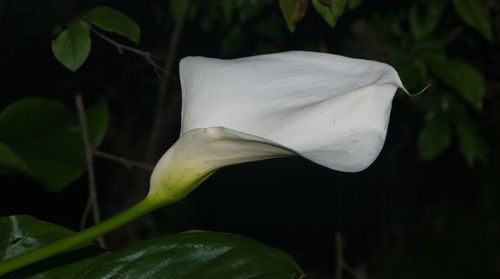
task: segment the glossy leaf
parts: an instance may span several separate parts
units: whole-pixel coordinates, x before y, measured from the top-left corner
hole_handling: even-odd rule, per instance
[[[0,261],[34,250],[57,240],[74,235],[75,232],[63,227],[39,220],[31,216],[22,215],[10,216],[0,217]],[[100,257],[95,255],[102,252],[93,245],[91,241],[79,247],[75,247],[75,249],[86,247],[86,249],[80,249],[72,253],[66,253],[34,266],[29,266],[24,269],[13,272],[6,275],[1,278],[31,278],[72,279],[83,273],[89,265]],[[30,274],[43,269],[43,272],[31,277]]]
[[[246,237],[231,234],[201,231],[189,231],[165,236],[140,242],[102,257],[95,262],[87,269],[85,274],[79,275],[79,279],[146,278],[150,279],[173,278],[208,279],[218,278],[231,279],[288,279],[297,278],[303,273],[291,257],[283,252]],[[41,278],[53,278],[51,277],[37,277]]]
[[[434,159],[443,153],[449,146],[451,142],[452,134],[451,127],[449,122],[443,119],[435,119],[426,123],[426,125],[420,130],[417,141],[419,156],[422,160],[427,161]]]
[[[281,11],[289,29],[292,33],[295,29],[295,24],[304,16],[307,9],[308,3],[309,5],[309,0],[280,0]]]
[[[69,107],[61,103],[38,98],[26,98],[9,105],[0,115],[0,140],[5,146],[0,151],[7,155],[11,152],[10,157],[3,157],[0,166],[0,173],[17,173],[32,177],[39,182],[49,191],[59,191],[82,175],[86,166],[81,132],[76,112]],[[101,103],[87,110],[87,119],[91,143],[94,148],[100,144],[106,132],[108,120],[108,111],[106,103]],[[11,161],[7,166],[6,161]]]
[[[68,22],[66,30],[62,31],[52,43],[52,51],[57,60],[63,64],[67,68],[74,72],[86,61],[91,49],[90,24],[82,19],[77,21]]]
[[[450,59],[443,55],[434,53],[423,54],[422,56],[430,67],[433,74],[439,78],[448,86],[455,89],[459,94],[465,100],[476,110],[481,110],[482,106],[482,102],[485,94],[485,79],[481,73],[475,69],[469,64],[460,60]]]
[[[96,256],[92,256],[63,265],[53,267],[45,270],[32,276],[27,277],[24,279],[77,279],[81,278],[89,271],[89,267],[109,253],[103,253]]]
[[[71,230],[39,220],[33,217],[24,215],[18,216],[0,217],[0,260],[5,260],[13,257],[17,255],[25,253],[57,240],[74,234]]]
[[[335,26],[338,19],[343,13],[347,4],[347,0],[332,0],[326,1],[316,0],[312,0],[313,5],[317,11],[332,28]]]
[[[139,43],[141,31],[139,25],[131,19],[128,16],[121,12],[106,6],[102,6],[91,9],[83,14],[82,13],[82,17],[94,25],[106,31],[110,32],[114,32],[127,38],[136,43]]]
[[[490,15],[488,8],[483,0],[453,0],[453,4],[457,13],[462,19],[466,24],[480,32],[489,42],[493,41],[492,21]]]
[[[444,12],[447,5],[447,0],[434,0],[426,2],[425,16],[421,17],[422,3],[415,1],[409,12],[409,24],[412,34],[415,39],[420,40],[430,35],[434,31],[438,24]]]

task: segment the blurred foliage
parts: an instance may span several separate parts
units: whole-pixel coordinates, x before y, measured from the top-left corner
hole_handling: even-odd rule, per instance
[[[385,62],[395,67],[406,87],[414,93],[431,83],[429,91],[416,98],[397,97],[393,109],[387,142],[380,157],[371,168],[355,177],[314,169],[305,163],[290,162],[286,167],[297,167],[300,171],[290,172],[265,161],[261,168],[252,165],[241,167],[260,172],[261,181],[237,168],[226,169],[227,181],[217,175],[183,204],[158,213],[161,231],[169,231],[197,225],[232,230],[271,239],[295,256],[309,275],[332,273],[332,259],[310,248],[327,249],[334,230],[343,230],[349,242],[346,246],[347,261],[356,261],[374,278],[444,278],[498,277],[500,243],[499,218],[499,183],[500,151],[496,143],[500,140],[500,53],[498,37],[500,33],[500,4],[493,0],[416,0],[379,2],[355,0],[191,0],[176,59],[189,55],[230,58],[296,49],[322,51]],[[65,1],[12,1],[0,0],[0,21],[5,27],[0,65],[6,88],[19,88],[4,94],[4,108],[29,95],[66,101],[78,82],[90,104],[105,99],[110,103],[111,125],[102,148],[124,156],[143,160],[151,127],[158,83],[150,66],[139,58],[118,54],[114,47],[93,36],[91,54],[89,31],[83,22],[88,21],[98,28],[124,36],[133,42],[142,41],[140,47],[162,57],[166,52],[174,25],[181,16],[182,0],[160,1]],[[112,212],[140,196],[147,190],[138,186],[148,182],[142,175],[104,164],[101,177],[109,186],[101,190]],[[17,147],[17,139],[8,142],[0,138],[1,171],[12,170],[25,174],[33,172],[27,149]],[[178,136],[179,104],[179,85],[171,81],[165,120],[164,149]],[[83,16],[79,22],[73,19],[92,9],[104,6],[119,10],[141,26],[140,30],[128,24],[126,29]],[[63,174],[79,173],[64,180],[66,185],[81,175],[84,167],[79,160],[78,167]],[[12,192],[21,191],[17,177],[6,177],[6,185],[16,185]],[[275,189],[267,183],[287,184],[287,188]],[[56,119],[75,119],[65,105],[67,114]],[[11,132],[0,127],[1,134],[11,138]],[[52,38],[55,45],[54,58],[49,50]],[[79,70],[74,74],[57,63],[56,59],[72,70]],[[317,177],[316,181],[303,181],[303,176]],[[333,184],[328,190],[313,186]],[[72,48],[77,42],[90,48]],[[121,43],[122,37],[105,33]],[[34,212],[42,207],[33,203]],[[322,262],[328,267],[317,267]],[[51,172],[42,172],[52,178]]]
[[[63,103],[37,98],[24,98],[6,107],[0,115],[0,151],[2,155],[0,159],[0,174],[22,174],[33,178],[50,191],[59,191],[80,177],[86,169],[86,163],[79,120],[76,112]],[[89,108],[86,113],[90,144],[96,149],[103,140],[108,124],[108,108],[105,102]]]

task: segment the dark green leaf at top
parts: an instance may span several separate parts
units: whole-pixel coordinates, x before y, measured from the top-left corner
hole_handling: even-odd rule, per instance
[[[136,43],[139,43],[140,37],[140,27],[131,19],[128,16],[121,12],[106,6],[102,6],[91,9],[83,14],[82,13],[82,17],[94,25],[106,31],[110,32],[114,32],[127,38]]]
[[[493,41],[492,21],[490,15],[488,8],[483,0],[453,0],[453,4],[458,14],[466,24],[470,26],[478,31],[489,41]]]
[[[0,173],[15,173],[25,175],[33,178],[43,185],[48,191],[56,191],[60,190],[82,175],[86,167],[83,144],[80,126],[76,111],[61,103],[39,98],[25,98],[10,105],[0,113],[0,153],[2,157],[0,161]],[[90,108],[86,111],[91,144],[94,148],[98,147],[106,132],[108,121],[108,109],[104,102]]]
[[[409,12],[409,25],[413,36],[416,40],[420,40],[430,35],[434,31],[438,24],[446,8],[448,0],[433,0],[425,2],[425,9],[422,8],[423,4],[419,1],[415,1]],[[422,13],[422,9],[426,12]]]
[[[330,0],[326,1],[318,0],[312,0],[313,5],[317,11],[332,28],[335,26],[338,19],[343,13],[347,4],[347,0]]]
[[[52,51],[57,60],[63,64],[67,68],[74,72],[86,61],[91,49],[90,24],[82,19],[77,21],[68,22],[66,29],[59,34],[55,40],[53,40],[51,45]]]
[[[304,16],[307,9],[308,3],[309,5],[309,0],[280,0],[281,11],[289,29],[292,33],[295,29],[295,24]]]
[[[445,84],[450,87],[455,89],[463,99],[469,103],[475,110],[481,110],[483,100],[485,93],[485,80],[482,74],[471,66],[471,65],[463,61],[449,58],[444,55],[435,53],[427,53],[422,56],[431,69],[432,73],[436,76]]]

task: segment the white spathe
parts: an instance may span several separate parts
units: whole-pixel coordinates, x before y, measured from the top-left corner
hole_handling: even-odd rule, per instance
[[[151,193],[169,191],[190,183],[195,187],[218,168],[232,164],[284,156],[298,155],[331,169],[349,172],[361,171],[370,165],[379,154],[385,141],[392,101],[398,87],[403,87],[397,72],[387,64],[323,53],[293,51],[228,60],[199,57],[186,57],[180,61],[180,75],[183,101],[181,134],[179,139],[163,156],[157,164],[151,178]],[[179,196],[187,194],[191,189],[185,193],[179,189]]]

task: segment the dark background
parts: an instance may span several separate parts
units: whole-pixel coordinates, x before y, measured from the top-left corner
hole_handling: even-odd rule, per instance
[[[444,102],[451,90],[429,73],[421,79],[418,74],[400,75],[413,92],[431,83],[432,87],[424,96],[409,98],[399,92],[394,101],[386,144],[379,158],[367,171],[352,174],[332,171],[300,158],[278,159],[227,167],[219,171],[181,202],[160,210],[106,236],[108,247],[116,249],[138,240],[166,233],[194,229],[222,231],[246,235],[288,252],[312,278],[332,278],[335,268],[335,233],[342,233],[345,262],[369,278],[492,278],[500,276],[500,186],[499,179],[500,97],[499,68],[500,54],[498,40],[489,43],[478,32],[463,24],[449,3],[441,21],[429,40],[441,40],[459,29],[459,33],[444,48],[449,57],[467,61],[483,74],[486,80],[486,94],[481,111],[469,111],[488,153],[469,164],[459,147],[457,138],[453,137],[449,146],[433,158],[422,161],[416,139],[428,119],[434,97]],[[0,1],[1,46],[0,65],[2,107],[27,96],[39,96],[72,104],[76,83],[88,106],[105,99],[110,107],[110,126],[100,150],[130,159],[153,164],[176,139],[179,133],[180,91],[178,80],[169,81],[159,145],[151,159],[147,156],[159,81],[150,65],[140,57],[130,53],[120,55],[114,47],[94,36],[90,57],[76,74],[68,71],[52,55],[50,45],[61,26],[79,12],[95,6],[108,5],[127,14],[141,26],[141,42],[137,47],[163,58],[166,53],[181,1]],[[298,24],[294,33],[289,32],[282,17],[278,1],[248,1],[228,19],[223,12],[221,1],[192,1],[179,42],[175,61],[189,55],[230,58],[297,49],[327,52],[383,61],[401,69],[394,55],[401,51],[418,58],[418,42],[412,41],[407,20],[410,7],[419,1],[366,1],[356,9],[346,11],[332,30],[310,5],[306,15]],[[59,192],[50,193],[28,178],[16,176],[1,176],[0,215],[26,214],[77,230],[88,193],[86,176]],[[134,168],[128,169],[118,163],[96,158],[97,183],[102,216],[107,218],[125,209],[141,199],[147,191],[150,172]],[[495,40],[500,33],[500,6],[494,1],[486,1],[491,12]],[[125,39],[109,34],[115,41],[134,46]]]

